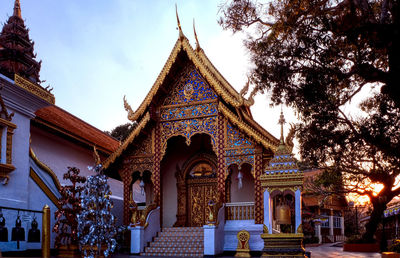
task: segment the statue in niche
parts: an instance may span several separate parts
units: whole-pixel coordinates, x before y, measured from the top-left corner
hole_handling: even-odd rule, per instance
[[[189,175],[194,178],[201,177],[210,177],[214,175],[215,174],[210,164],[206,163],[199,163],[190,171]]]

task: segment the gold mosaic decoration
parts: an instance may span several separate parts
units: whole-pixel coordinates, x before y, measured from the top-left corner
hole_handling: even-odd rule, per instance
[[[46,101],[51,104],[55,104],[55,99],[54,95],[37,84],[35,84],[25,79],[17,74],[15,74],[14,80],[16,85],[24,89],[42,99]]]

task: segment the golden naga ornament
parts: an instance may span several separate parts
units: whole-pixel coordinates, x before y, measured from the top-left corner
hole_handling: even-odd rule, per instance
[[[124,107],[127,112],[128,112],[128,116],[127,117],[130,121],[134,122],[135,120],[134,118],[135,112],[134,112],[129,104],[126,99],[126,96],[124,96],[123,99],[124,103]]]

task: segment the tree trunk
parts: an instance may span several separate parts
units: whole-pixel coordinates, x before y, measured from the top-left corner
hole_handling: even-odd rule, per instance
[[[373,206],[373,210],[370,216],[370,219],[366,225],[366,231],[363,235],[362,238],[366,243],[370,243],[375,242],[374,237],[376,231],[379,223],[381,222],[384,211],[386,208],[387,201],[381,201],[377,200],[374,202],[372,202]]]

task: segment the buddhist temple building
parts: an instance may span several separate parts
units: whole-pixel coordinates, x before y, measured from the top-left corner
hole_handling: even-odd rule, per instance
[[[137,109],[133,111],[128,100],[136,92],[128,92],[123,103],[134,129],[124,141],[120,142],[56,105],[56,98],[49,88],[42,87],[40,77],[41,62],[36,60],[33,43],[22,17],[20,1],[15,0],[13,14],[3,26],[0,37],[0,252],[40,249],[40,241],[30,242],[24,239],[15,240],[11,232],[15,229],[28,231],[35,215],[41,229],[41,209],[47,204],[51,212],[51,225],[55,225],[54,213],[59,207],[60,187],[67,182],[62,178],[68,167],[78,167],[84,177],[94,174],[86,168],[94,165],[93,148],[97,149],[112,192],[113,210],[119,224],[127,226],[130,232],[129,253],[154,256],[194,256],[215,255],[228,251],[238,251],[238,255],[247,255],[251,251],[257,251],[268,257],[304,257],[302,219],[303,202],[302,197],[304,175],[292,153],[292,146],[284,137],[285,120],[282,112],[280,117],[281,133],[279,140],[254,121],[250,108],[254,103],[255,89],[248,94],[249,83],[238,93],[216,68],[201,47],[195,30],[195,48],[190,43],[182,30],[177,13],[178,33],[176,42],[160,73]],[[51,238],[51,248],[54,248],[54,233]],[[23,225],[16,226],[21,216]]]
[[[179,33],[178,38],[162,70],[142,103],[134,112],[125,97],[124,102],[130,120],[138,124],[130,135],[103,164],[109,176],[123,181],[124,189],[124,224],[132,226],[131,252],[146,255],[198,256],[203,255],[213,255],[226,251],[235,251],[238,247],[237,233],[245,228],[250,234],[249,245],[251,251],[262,251],[265,247],[261,235],[279,235],[284,227],[288,248],[295,245],[299,254],[304,256],[304,250],[301,246],[302,235],[301,226],[301,192],[303,175],[297,168],[295,160],[284,143],[283,134],[284,117],[281,117],[282,135],[280,140],[271,135],[254,120],[250,111],[255,91],[247,98],[243,97],[249,86],[244,87],[241,93],[237,92],[214,66],[200,46],[195,30],[196,45],[194,49],[184,34],[177,15]],[[286,204],[286,221],[280,223],[274,209]],[[149,243],[154,236],[158,236],[154,243]],[[168,240],[173,235],[177,241]]]

